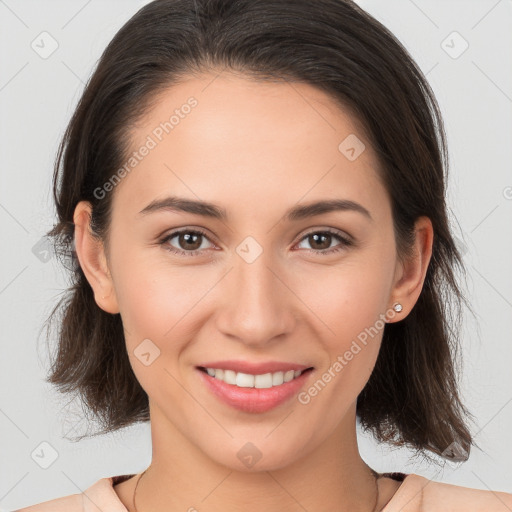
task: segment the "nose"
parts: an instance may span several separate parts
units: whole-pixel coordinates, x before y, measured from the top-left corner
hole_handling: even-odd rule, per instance
[[[250,264],[235,254],[233,267],[223,281],[225,285],[221,287],[217,310],[217,328],[225,336],[239,341],[251,347],[266,346],[277,339],[281,340],[293,331],[298,313],[297,308],[300,303],[288,281],[290,281],[290,275],[283,266],[275,263],[270,256],[270,251],[265,251],[254,261]]]

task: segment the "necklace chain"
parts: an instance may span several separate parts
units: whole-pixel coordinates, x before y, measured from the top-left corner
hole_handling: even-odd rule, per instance
[[[375,504],[372,512],[377,512],[377,508],[379,499],[379,490],[377,481],[380,476],[377,472],[370,468],[373,475],[375,479],[376,493],[376,495]],[[149,468],[148,466],[139,477],[136,484],[134,491],[133,498],[133,506],[134,512],[138,512],[135,503],[135,499],[137,488],[142,477],[146,472]]]
[[[148,468],[147,467],[139,477],[136,484],[134,491],[133,498],[133,506],[134,512],[138,512],[135,503],[135,499],[137,488],[142,477],[146,472]]]

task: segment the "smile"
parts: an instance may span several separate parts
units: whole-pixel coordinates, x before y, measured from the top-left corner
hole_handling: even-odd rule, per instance
[[[261,389],[275,387],[291,381],[310,369],[304,370],[290,370],[285,372],[281,371],[256,375],[230,370],[207,368],[199,368],[209,375],[230,385],[245,388],[256,388]]]
[[[203,384],[216,399],[228,406],[247,413],[264,413],[280,406],[284,406],[305,387],[313,371],[313,367],[300,370],[293,370],[270,372],[263,374],[251,374],[232,370],[207,367],[197,367],[196,370]]]

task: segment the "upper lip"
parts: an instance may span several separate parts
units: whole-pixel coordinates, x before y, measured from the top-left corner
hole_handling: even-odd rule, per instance
[[[309,366],[293,363],[274,361],[269,361],[257,363],[239,360],[224,361],[219,361],[207,362],[197,366],[207,368],[230,370],[247,374],[260,375],[268,373],[273,373],[281,371],[285,372],[291,370],[298,370],[302,371],[312,367]]]

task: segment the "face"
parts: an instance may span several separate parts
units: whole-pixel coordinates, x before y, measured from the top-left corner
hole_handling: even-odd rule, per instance
[[[353,422],[356,399],[372,372],[379,350],[385,315],[390,315],[395,285],[402,272],[397,260],[389,196],[378,177],[378,160],[356,122],[324,93],[306,84],[264,83],[226,73],[191,78],[166,90],[132,133],[132,150],[145,153],[115,187],[108,260],[113,293],[100,306],[121,312],[132,369],[150,399],[152,423],[163,432],[178,436],[218,463],[243,471],[239,450],[249,442],[263,455],[258,470],[282,467],[313,451]],[[279,385],[279,376],[271,375],[276,387],[252,389],[226,384],[197,368],[218,361],[258,363],[277,362],[276,368],[297,364],[309,369],[297,379]],[[198,209],[146,207],[171,197],[214,204],[226,216],[206,215]],[[360,155],[351,160],[339,145],[350,135],[367,145]],[[291,217],[287,212],[321,201],[349,201],[344,208],[299,210]],[[173,127],[161,128],[174,112]],[[267,377],[257,379],[262,386],[270,384]]]

